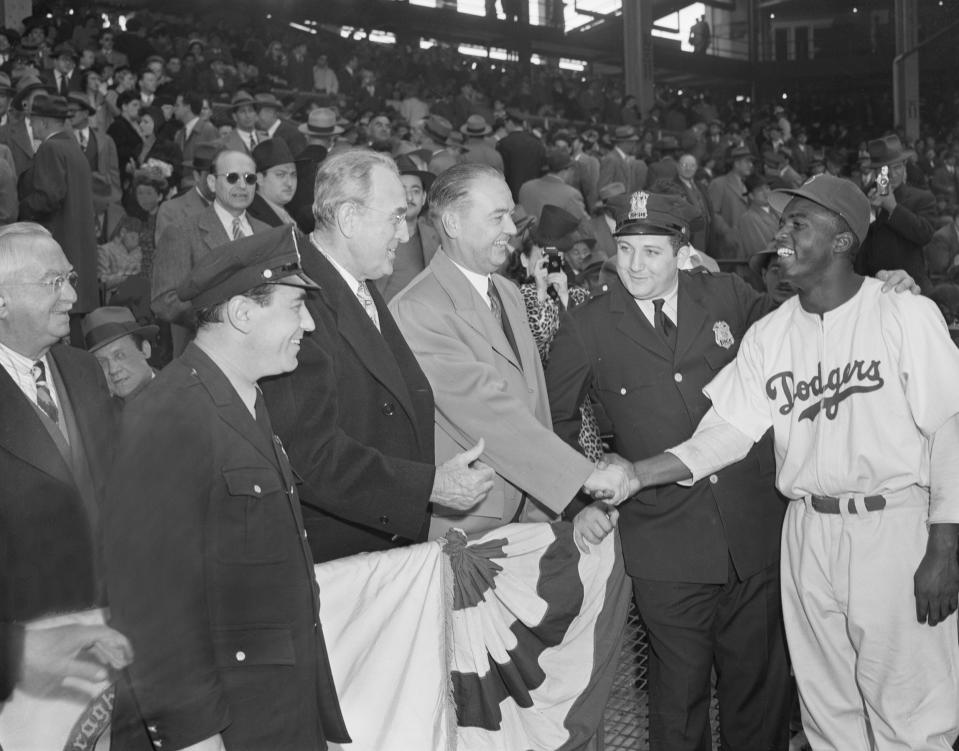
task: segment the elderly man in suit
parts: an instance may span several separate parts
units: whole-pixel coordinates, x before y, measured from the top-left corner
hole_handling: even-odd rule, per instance
[[[91,354],[59,344],[69,332],[69,313],[77,298],[75,269],[47,230],[33,223],[19,223],[0,229],[0,440],[0,549],[3,553],[0,569],[0,701],[5,699],[18,681],[28,685],[74,677],[95,681],[107,678],[107,667],[123,667],[131,657],[127,639],[107,626],[80,625],[40,628],[39,618],[91,610],[103,604],[102,589],[95,560],[102,486],[110,463],[109,447],[115,428],[115,410],[101,369]]]
[[[197,146],[193,156],[193,186],[185,189],[177,196],[160,204],[156,217],[155,241],[157,245],[163,233],[171,224],[182,225],[192,216],[201,212],[212,204],[215,195],[208,185],[207,178],[211,169],[212,160],[219,148],[213,143],[205,143]]]
[[[691,487],[674,485],[644,494],[621,508],[620,532],[626,565],[650,639],[650,733],[652,749],[701,751],[710,747],[709,708],[711,670],[717,668],[723,748],[785,749],[788,741],[790,682],[779,602],[779,533],[786,506],[774,489],[774,455],[768,435],[742,462]],[[775,306],[733,275],[679,271],[689,253],[689,225],[696,212],[682,197],[638,192],[618,208],[616,271],[607,291],[572,312],[558,329],[545,376],[555,431],[574,446],[581,421],[579,405],[587,393],[601,405],[612,423],[617,449],[628,460],[643,458],[690,436],[710,403],[701,390],[735,355],[745,330]]]
[[[272,227],[295,223],[293,218],[285,208],[295,196],[298,180],[297,169],[292,155],[285,141],[281,139],[266,139],[255,147],[252,155],[256,165],[257,177],[257,191],[247,212],[253,217]]]
[[[735,228],[748,207],[747,193],[744,181],[753,171],[754,156],[748,147],[740,146],[732,150],[729,155],[732,165],[727,173],[713,179],[709,184],[707,193],[713,209],[713,236],[710,242],[710,251],[715,258],[742,258],[741,249]]]
[[[422,216],[427,194],[435,178],[417,156],[411,154],[398,156],[396,162],[407,198],[406,224],[408,239],[397,245],[392,273],[375,280],[375,284],[387,303],[428,265],[440,245],[440,238],[426,216]]]
[[[887,192],[883,195],[877,186],[872,188],[868,196],[873,207],[875,218],[854,260],[857,273],[873,276],[881,269],[901,268],[911,275],[925,292],[930,292],[931,284],[926,268],[922,248],[932,240],[937,215],[935,198],[931,192],[906,184],[906,162],[915,153],[904,148],[898,136],[892,135],[870,141],[868,147],[871,160],[870,167],[878,170],[887,166],[889,183]]]
[[[98,306],[96,235],[92,194],[92,180],[90,167],[75,138],[66,130],[67,102],[63,97],[41,96],[34,100],[31,115],[33,135],[40,145],[30,167],[21,179],[20,218],[36,221],[46,227],[64,250],[79,275],[78,299],[72,313],[86,313]]]
[[[623,125],[615,128],[611,136],[614,146],[600,161],[600,170],[598,184],[600,189],[611,183],[618,182],[623,184],[629,193],[646,187],[648,178],[648,167],[645,162],[634,155],[640,138],[632,125]]]
[[[193,183],[193,160],[195,151],[201,143],[208,143],[216,140],[218,136],[217,129],[208,120],[199,118],[203,107],[203,99],[200,95],[193,93],[187,94],[178,94],[174,106],[174,116],[183,126],[176,134],[174,140],[183,155],[181,187],[191,187]]]
[[[293,473],[281,442],[274,434],[257,380],[294,369],[303,338],[315,327],[304,300],[315,284],[299,274],[299,250],[308,242],[290,226],[237,240],[201,260],[179,287],[180,297],[191,302],[200,323],[195,342],[157,377],[145,397],[126,404],[118,454],[108,487],[103,550],[113,623],[129,633],[137,659],[128,670],[135,698],[153,747],[219,751],[227,748],[290,751],[327,748],[326,741],[350,742],[339,707],[319,618],[320,602]]]
[[[214,195],[213,203],[181,224],[172,224],[165,229],[157,244],[151,282],[152,309],[160,319],[180,327],[174,329],[174,350],[178,355],[188,336],[184,329],[191,329],[195,322],[191,307],[177,295],[177,289],[199,260],[226,243],[268,229],[268,225],[247,215],[247,210],[253,199],[256,181],[255,164],[250,156],[241,152],[224,150],[215,156],[211,165],[211,172],[207,177],[207,185]]]
[[[406,196],[393,159],[376,152],[357,150],[338,153],[324,161],[317,172],[315,205],[316,229],[311,236],[312,244],[303,250],[303,268],[322,290],[306,302],[317,328],[302,344],[298,370],[261,384],[279,436],[286,442],[291,461],[304,480],[301,490],[304,519],[315,561],[320,562],[358,553],[382,550],[426,539],[430,506],[464,510],[483,500],[492,486],[492,471],[480,465],[470,467],[483,449],[482,441],[437,467],[434,462],[433,418],[434,406],[431,388],[375,286],[369,283],[391,271],[397,245],[406,239]]]
[[[511,217],[514,202],[502,174],[486,165],[456,165],[438,177],[429,194],[431,218],[443,242],[427,269],[390,303],[390,309],[425,372],[436,398],[435,430],[437,458],[449,457],[483,438],[487,446],[482,459],[497,472],[494,488],[485,502],[465,511],[434,508],[430,536],[440,536],[453,527],[479,533],[513,521],[548,521],[560,515],[583,488],[621,498],[627,493],[618,467],[600,468],[561,441],[552,431],[542,368],[518,288],[495,271],[506,262],[516,228]],[[615,525],[616,515],[601,504],[591,504],[574,517],[575,536],[580,547],[599,542]]]

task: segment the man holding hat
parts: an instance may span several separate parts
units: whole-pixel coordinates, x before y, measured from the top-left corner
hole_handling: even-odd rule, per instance
[[[775,491],[771,442],[766,438],[741,463],[688,487],[673,485],[643,494],[620,508],[619,527],[626,567],[650,638],[650,748],[695,751],[709,746],[710,675],[715,667],[723,748],[785,749],[792,694],[779,603],[779,531],[786,506]],[[586,394],[601,404],[612,424],[617,451],[630,462],[654,454],[690,436],[709,405],[701,389],[734,356],[744,332],[774,306],[734,275],[679,270],[690,254],[689,225],[697,211],[680,196],[637,192],[618,204],[616,272],[605,293],[570,311],[554,341],[545,375],[555,431],[574,446],[581,426],[580,406]]]
[[[799,188],[773,192],[771,202],[784,217],[772,251],[779,255],[781,277],[799,291],[746,333],[735,357],[703,391],[712,406],[690,440],[633,466],[641,488],[678,481],[699,483],[753,450],[753,442],[774,435],[777,487],[789,500],[782,537],[782,600],[787,637],[800,694],[805,732],[813,748],[950,749],[959,732],[959,645],[956,638],[956,602],[959,578],[956,550],[959,527],[959,473],[954,459],[959,448],[959,354],[935,305],[921,296],[882,294],[881,283],[854,273],[853,258],[870,225],[870,201],[850,180],[819,174]],[[661,507],[671,485],[653,491]]]
[[[249,215],[272,227],[288,224],[294,224],[294,220],[285,208],[292,200],[296,192],[298,179],[296,167],[293,157],[285,141],[281,139],[268,139],[257,145],[253,152],[253,158],[256,165],[257,179],[257,191],[248,210]]]
[[[196,341],[154,379],[149,397],[126,404],[116,468],[108,485],[108,506],[104,514],[104,564],[111,600],[112,622],[128,628],[136,659],[128,674],[143,722],[155,747],[210,749],[241,748],[292,751],[326,748],[326,741],[350,742],[338,705],[319,619],[320,603],[293,474],[281,441],[274,435],[257,380],[296,369],[301,339],[315,327],[305,303],[308,292],[318,287],[300,271],[300,251],[310,242],[293,227],[281,227],[233,242],[200,262],[178,288],[179,297],[190,302],[200,323]]]
[[[73,307],[72,313],[86,313],[99,305],[97,281],[97,253],[93,203],[91,169],[75,138],[66,130],[67,102],[63,97],[43,95],[34,99],[31,112],[31,127],[35,138],[40,144],[32,163],[20,183],[20,213],[22,218],[35,221],[46,227],[61,246],[79,275],[77,303]]]
[[[888,192],[883,196],[876,185],[868,195],[875,221],[871,224],[855,258],[855,268],[858,273],[874,276],[878,270],[886,268],[902,268],[917,280],[924,292],[930,291],[931,285],[925,265],[923,248],[932,238],[937,217],[936,200],[932,193],[906,184],[906,162],[915,153],[904,148],[898,136],[890,135],[869,142],[870,167],[880,170],[884,166],[888,168]]]
[[[95,356],[106,377],[112,394],[126,402],[138,395],[154,379],[156,372],[147,360],[152,353],[150,340],[155,339],[158,329],[156,325],[142,325],[136,321],[131,311],[125,307],[100,307],[87,314],[83,319],[82,328],[85,348]]]

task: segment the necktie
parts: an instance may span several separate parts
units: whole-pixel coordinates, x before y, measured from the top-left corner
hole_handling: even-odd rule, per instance
[[[34,363],[32,373],[36,384],[37,394],[37,402],[39,407],[50,419],[55,424],[59,426],[59,411],[53,399],[46,376],[44,361],[38,361]]]
[[[81,150],[85,152],[87,148],[88,142],[88,137],[85,132],[81,130],[78,133],[79,143],[81,147]]]
[[[235,217],[233,221],[232,228],[232,240],[238,240],[244,236],[242,230],[240,220],[238,217]]]
[[[675,350],[676,342],[676,326],[665,313],[663,308],[665,300],[661,298],[653,299],[654,309],[654,320],[657,329],[664,337],[671,350]]]
[[[487,293],[491,308],[491,311],[502,329],[521,368],[522,368],[522,361],[519,354],[518,348],[508,317],[504,314],[502,302],[500,295],[493,282],[492,277],[488,277],[488,288]]]
[[[359,281],[356,292],[357,297],[364,307],[365,311],[378,330],[380,329],[378,314],[374,302],[365,281]]]
[[[250,131],[250,136],[249,136],[251,151],[258,145],[258,141],[257,136],[255,131]]]

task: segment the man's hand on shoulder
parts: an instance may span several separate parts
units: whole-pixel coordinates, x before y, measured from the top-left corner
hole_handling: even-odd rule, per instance
[[[901,269],[893,270],[881,270],[876,273],[876,278],[883,283],[882,292],[894,291],[897,293],[910,292],[916,295],[921,294],[921,289],[914,279],[905,271]]]
[[[495,474],[492,469],[478,459],[485,449],[485,441],[481,439],[474,447],[458,454],[443,464],[437,467],[430,499],[432,503],[456,510],[464,511],[483,501],[492,488]]]

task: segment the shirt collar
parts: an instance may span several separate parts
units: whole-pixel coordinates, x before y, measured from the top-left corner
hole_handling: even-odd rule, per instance
[[[480,274],[464,267],[451,258],[450,260],[464,275],[470,284],[477,292],[482,300],[486,303],[487,307],[491,306],[488,294],[491,280],[490,275],[486,275]]]

